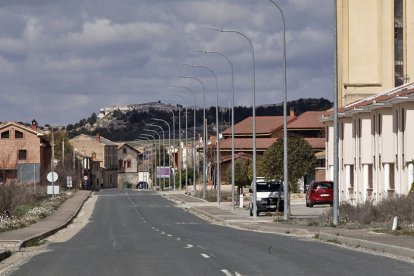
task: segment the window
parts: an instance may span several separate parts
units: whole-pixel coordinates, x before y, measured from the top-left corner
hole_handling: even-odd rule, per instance
[[[380,114],[378,114],[378,134],[381,135],[382,133],[382,115]]]
[[[404,35],[403,12],[403,0],[394,0],[394,59],[395,81],[395,86],[399,86],[404,84],[404,63],[403,59],[404,55]]]
[[[18,131],[17,129],[15,132],[15,139],[23,139],[23,132]]]
[[[26,160],[27,158],[27,150],[19,150],[18,153],[18,160]]]
[[[1,133],[1,139],[9,139],[10,137],[10,132],[9,131],[5,131]]]
[[[127,160],[127,168],[131,168],[131,160]]]

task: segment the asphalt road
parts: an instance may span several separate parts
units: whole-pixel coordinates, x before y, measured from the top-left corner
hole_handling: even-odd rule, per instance
[[[172,202],[153,192],[129,190],[125,191],[100,191],[90,222],[80,232],[67,242],[49,244],[47,252],[35,256],[26,263],[14,270],[13,275],[180,275],[338,275],[414,275],[414,264],[347,249],[342,247],[310,240],[300,240],[291,237],[245,231],[211,224],[178,207]]]

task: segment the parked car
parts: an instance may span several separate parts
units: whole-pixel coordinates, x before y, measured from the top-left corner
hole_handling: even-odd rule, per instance
[[[256,182],[256,196],[257,216],[261,212],[275,212],[277,209],[277,204],[280,197],[279,211],[283,211],[284,203],[283,185],[281,181],[271,180],[266,180],[262,177],[257,177]],[[250,195],[249,198],[249,204],[250,216],[253,216],[253,191],[251,187],[249,190]]]
[[[328,204],[333,205],[333,181],[323,180],[321,181],[312,181],[310,184],[308,189],[306,193],[306,207],[312,207],[317,204]]]
[[[148,189],[148,183],[145,181],[139,181],[136,186],[136,189]]]

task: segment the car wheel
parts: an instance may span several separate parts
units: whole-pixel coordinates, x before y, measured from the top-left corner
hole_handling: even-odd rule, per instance
[[[258,217],[260,213],[260,211],[257,211],[256,214]]]
[[[313,208],[314,204],[310,202],[308,203],[309,207]]]
[[[309,204],[306,200],[306,207],[309,207]]]

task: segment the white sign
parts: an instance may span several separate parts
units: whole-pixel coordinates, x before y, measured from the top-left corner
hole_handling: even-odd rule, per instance
[[[71,176],[67,176],[67,187],[70,188],[72,187],[72,177]]]
[[[58,174],[55,172],[49,172],[47,175],[47,180],[50,182],[56,182],[58,179]]]
[[[88,176],[85,175],[83,179],[85,180],[83,181],[87,181],[88,180]]]
[[[58,195],[59,193],[59,186],[55,185],[51,186],[53,185],[48,185],[47,188],[47,194],[50,195]]]

